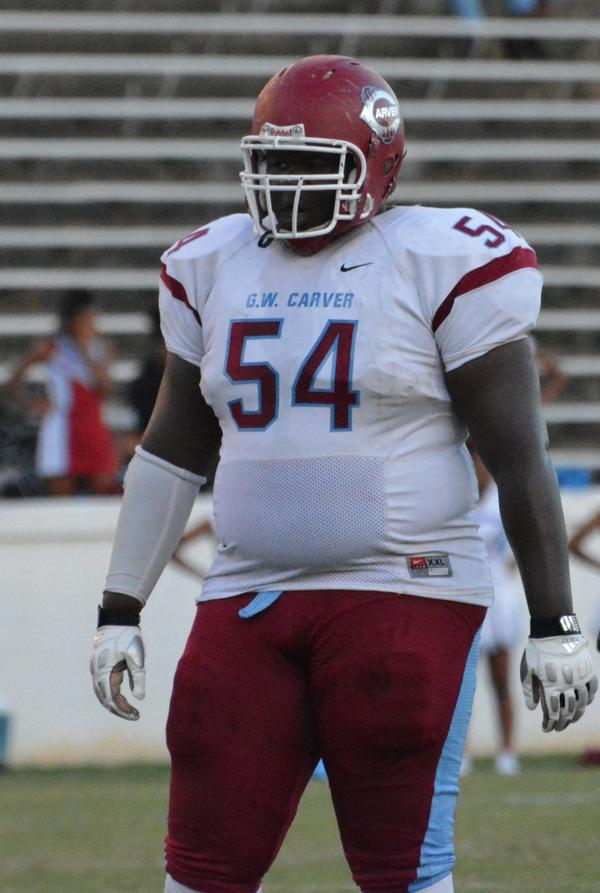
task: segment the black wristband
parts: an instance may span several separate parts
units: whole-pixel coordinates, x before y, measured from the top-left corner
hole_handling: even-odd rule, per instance
[[[108,625],[129,626],[139,626],[140,622],[140,612],[133,609],[104,608],[98,605],[98,619],[97,628]]]
[[[530,623],[530,638],[540,638],[581,634],[581,630],[576,615],[574,613],[545,618],[531,618]]]

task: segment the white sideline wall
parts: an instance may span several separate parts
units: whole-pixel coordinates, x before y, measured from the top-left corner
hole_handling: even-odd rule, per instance
[[[103,585],[120,499],[73,499],[0,502],[1,633],[0,640],[0,704],[8,705],[11,715],[8,761],[13,764],[107,763],[167,759],[164,729],[173,674],[194,614],[194,597],[200,584],[190,575],[171,566],[166,569],[144,613],[143,621],[147,650],[147,698],[140,704],[142,717],[136,724],[123,721],[102,710],[92,692],[88,666],[97,605]],[[600,699],[581,722],[560,734],[542,734],[539,712],[529,713],[524,707],[518,679],[518,654],[514,655],[512,677],[520,749],[527,752],[578,751],[586,747],[600,747]],[[586,633],[595,635],[600,611],[600,577],[580,562],[572,562],[572,572],[577,611]],[[480,677],[470,735],[470,748],[474,754],[488,754],[494,750],[496,722],[484,668],[480,668]],[[600,508],[600,487],[563,493],[569,530]],[[209,544],[190,544],[185,555],[200,568],[206,568],[210,560]],[[211,501],[201,497],[194,508],[191,524],[211,515]],[[523,640],[527,634],[527,616],[523,599],[522,624]],[[600,672],[600,656],[595,652],[596,665]]]

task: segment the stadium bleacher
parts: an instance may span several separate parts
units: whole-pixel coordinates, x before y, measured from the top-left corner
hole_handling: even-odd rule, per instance
[[[237,177],[241,164],[238,140],[248,129],[255,94],[268,77],[290,59],[315,52],[352,53],[371,63],[396,87],[407,123],[408,153],[394,200],[403,203],[476,206],[508,220],[535,245],[546,279],[546,296],[537,336],[541,348],[551,350],[570,379],[566,394],[545,409],[554,453],[559,463],[600,469],[600,312],[597,301],[600,272],[596,261],[600,239],[600,19],[592,2],[563,3],[563,18],[515,20],[495,17],[478,24],[476,33],[461,19],[439,15],[445,4],[378,2],[237,0],[203,2],[201,14],[186,0],[120,0],[61,0],[59,12],[51,3],[1,0],[0,5],[0,259],[0,385],[7,380],[14,359],[34,340],[52,331],[61,290],[85,285],[97,294],[106,310],[102,326],[116,346],[115,391],[109,408],[112,423],[125,429],[131,422],[122,389],[136,373],[149,327],[147,312],[155,303],[159,252],[174,239],[214,217],[244,208]],[[545,59],[514,62],[501,57],[504,38],[537,40],[545,49]]]

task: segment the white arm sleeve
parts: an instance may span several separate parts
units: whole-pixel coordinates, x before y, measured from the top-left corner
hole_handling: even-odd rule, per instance
[[[106,585],[107,590],[127,594],[145,604],[149,596],[182,536],[200,486],[206,482],[205,478],[171,464],[138,446],[126,474],[124,496],[118,522]]]

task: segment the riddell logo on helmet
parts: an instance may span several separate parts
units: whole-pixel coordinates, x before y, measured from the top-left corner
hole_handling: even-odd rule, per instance
[[[260,133],[261,136],[272,137],[301,138],[305,137],[305,132],[304,125],[301,123],[293,125],[279,126],[266,122],[261,126]]]
[[[389,143],[393,140],[399,129],[401,121],[398,106],[395,98],[385,90],[371,86],[364,86],[361,92],[361,98],[364,104],[360,117],[370,128],[382,142]]]

